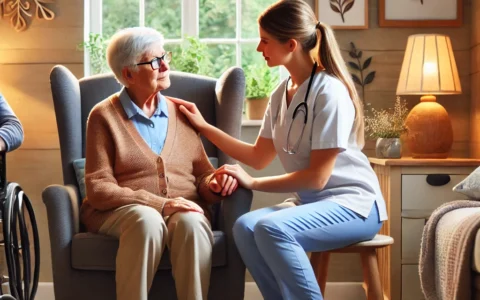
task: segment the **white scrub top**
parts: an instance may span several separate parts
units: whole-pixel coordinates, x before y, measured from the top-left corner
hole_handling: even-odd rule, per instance
[[[272,94],[260,131],[260,136],[273,140],[274,146],[285,171],[289,173],[308,168],[310,161],[310,154],[312,150],[321,149],[340,148],[331,176],[323,190],[303,190],[295,193],[296,198],[303,204],[324,200],[332,201],[353,211],[367,219],[375,201],[379,210],[380,221],[388,220],[385,204],[376,175],[370,165],[368,160],[356,143],[353,127],[355,115],[355,109],[347,89],[341,81],[325,72],[321,72],[314,75],[307,102],[308,106],[308,118],[298,150],[295,154],[288,154],[282,149],[286,147],[287,135],[294,111],[297,105],[303,101],[308,87],[309,78],[299,87],[288,108],[286,104],[285,87],[287,80],[280,84]],[[302,130],[304,119],[302,115],[296,118],[291,130],[290,137],[291,144],[296,143]]]

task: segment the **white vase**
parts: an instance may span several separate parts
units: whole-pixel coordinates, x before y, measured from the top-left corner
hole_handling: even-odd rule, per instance
[[[375,149],[377,158],[401,158],[402,150],[402,144],[400,138],[378,138],[376,142],[376,147]]]

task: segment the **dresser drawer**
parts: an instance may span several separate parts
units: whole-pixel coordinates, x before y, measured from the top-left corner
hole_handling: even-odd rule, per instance
[[[402,231],[401,250],[402,254],[401,258],[402,264],[418,264],[422,235],[426,219],[427,218],[402,218]]]
[[[464,179],[467,175],[462,174],[460,175],[450,175],[450,181],[444,185],[438,186],[433,186],[427,183],[427,175],[402,175],[401,196],[402,210],[430,210],[432,211],[444,203],[455,200],[466,199],[463,195],[452,191],[453,187]]]
[[[425,298],[421,289],[420,280],[419,276],[418,265],[402,265],[402,286],[401,290],[402,294],[401,297],[402,300],[424,300]]]

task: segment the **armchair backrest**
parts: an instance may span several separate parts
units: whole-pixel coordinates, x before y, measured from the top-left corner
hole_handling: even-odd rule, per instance
[[[64,66],[58,65],[53,68],[50,75],[51,87],[59,136],[63,170],[64,184],[74,185],[78,187],[72,162],[77,159],[85,157],[85,143],[86,121],[90,112],[94,105],[120,90],[121,86],[116,80],[112,74],[105,74],[86,77],[79,80]],[[171,82],[171,87],[161,93],[165,95],[179,98],[196,103],[207,122],[216,126],[232,136],[239,139],[245,86],[245,80],[243,70],[237,67],[231,67],[219,79],[179,72],[172,71],[170,76]],[[219,165],[231,162],[231,158],[228,157],[207,140],[203,139],[204,146],[208,156],[213,157],[218,157]]]

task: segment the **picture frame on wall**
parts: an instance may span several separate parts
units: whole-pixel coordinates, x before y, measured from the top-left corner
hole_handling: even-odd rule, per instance
[[[404,1],[394,0],[379,0],[379,27],[458,27],[462,25],[463,21],[463,0],[408,0]]]
[[[329,25],[334,29],[368,29],[368,0],[315,0],[315,12],[318,20]]]

